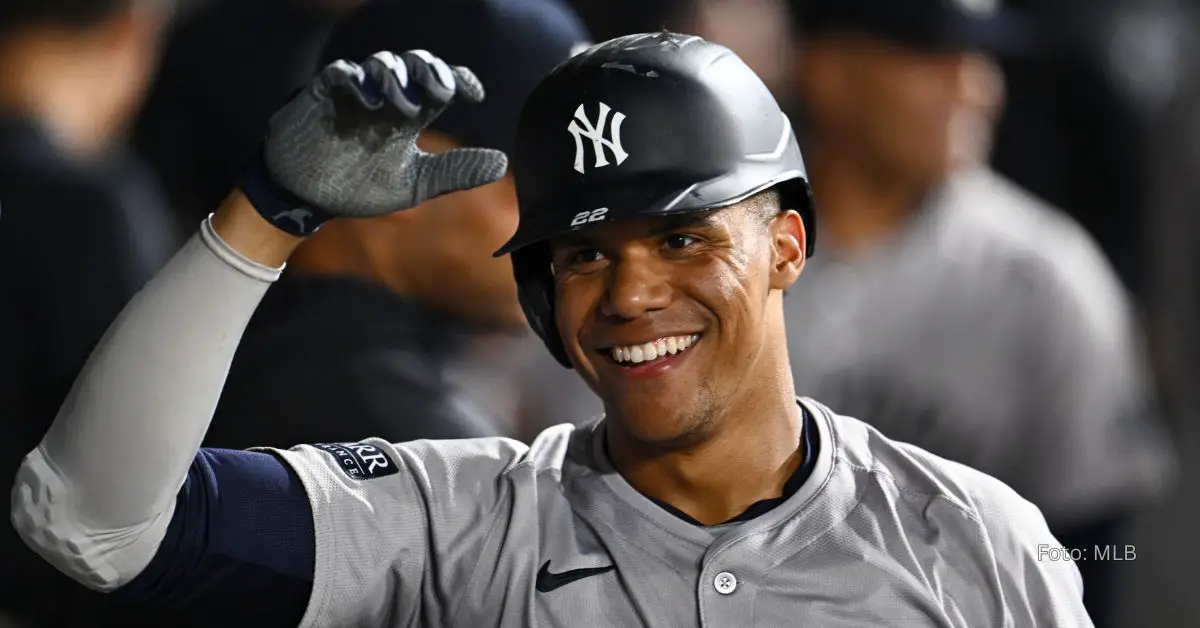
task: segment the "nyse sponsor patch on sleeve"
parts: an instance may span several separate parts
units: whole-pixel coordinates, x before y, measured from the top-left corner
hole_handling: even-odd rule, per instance
[[[380,478],[395,474],[399,471],[398,467],[388,455],[377,446],[363,443],[323,443],[312,445],[331,454],[338,463],[339,468],[352,479],[361,480]]]

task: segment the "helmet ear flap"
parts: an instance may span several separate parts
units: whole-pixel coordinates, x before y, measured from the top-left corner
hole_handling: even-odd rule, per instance
[[[547,243],[541,242],[511,252],[515,280],[517,284],[519,301],[530,327],[539,336],[555,359],[566,368],[572,368],[565,349],[556,327],[554,307],[554,288],[551,262],[550,249]]]

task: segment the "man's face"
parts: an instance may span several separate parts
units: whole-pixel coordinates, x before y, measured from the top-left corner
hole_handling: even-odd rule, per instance
[[[859,153],[859,158],[885,175],[919,183],[938,181],[952,169],[967,162],[980,160],[987,147],[991,125],[999,109],[1002,86],[998,72],[988,60],[974,53],[917,51],[870,38],[847,37],[813,43],[801,72],[812,71],[808,93],[815,120],[832,142],[841,142]]]
[[[780,349],[766,338],[782,337],[780,294],[797,276],[803,263],[803,226],[796,212],[785,212],[770,220],[736,205],[720,211],[626,222],[597,227],[552,242],[556,297],[557,326],[574,367],[603,401],[610,420],[616,420],[636,439],[665,446],[687,444],[708,433],[725,409],[738,402],[747,381]]]

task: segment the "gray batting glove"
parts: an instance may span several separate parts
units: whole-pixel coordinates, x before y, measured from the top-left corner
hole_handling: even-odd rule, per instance
[[[271,118],[261,159],[272,180],[309,207],[284,206],[288,212],[262,211],[265,217],[291,232],[286,223],[298,222],[302,231],[311,232],[316,226],[296,217],[296,212],[315,210],[314,222],[327,217],[372,217],[410,208],[437,196],[494,182],[504,176],[508,158],[498,150],[465,147],[438,154],[424,153],[414,144],[420,132],[457,97],[476,104],[484,99],[484,89],[475,75],[465,67],[452,67],[426,51],[416,50],[397,54],[379,52],[360,65],[343,60],[330,64],[303,90]]]

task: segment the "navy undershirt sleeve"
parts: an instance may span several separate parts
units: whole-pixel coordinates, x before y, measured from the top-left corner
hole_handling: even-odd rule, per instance
[[[311,592],[315,557],[315,538],[312,511],[303,485],[290,466],[271,453],[203,448],[196,456],[177,498],[177,505],[163,541],[152,561],[139,576],[112,594],[119,599],[184,610],[196,616],[218,621],[218,625],[297,626],[304,615]]]

